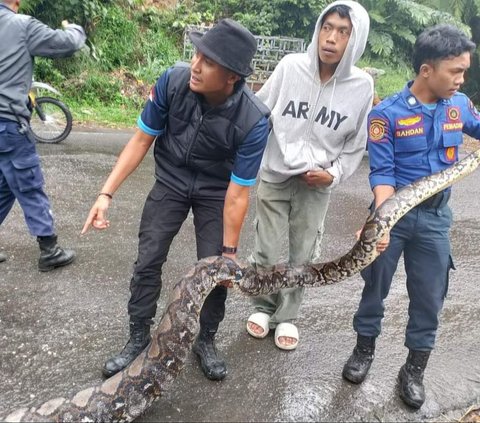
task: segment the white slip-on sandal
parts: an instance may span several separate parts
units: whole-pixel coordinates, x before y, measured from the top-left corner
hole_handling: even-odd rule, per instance
[[[296,348],[298,344],[299,336],[298,329],[294,324],[285,322],[277,325],[275,332],[275,345],[279,348],[283,350],[292,350]],[[295,343],[290,345],[286,345],[279,342],[279,337],[287,337],[296,339]]]
[[[246,327],[249,334],[253,337],[261,339],[266,337],[269,332],[269,326],[270,316],[266,313],[260,312],[256,312],[258,313],[254,313],[248,318]],[[259,334],[251,330],[248,323],[254,323],[262,328],[263,332]]]

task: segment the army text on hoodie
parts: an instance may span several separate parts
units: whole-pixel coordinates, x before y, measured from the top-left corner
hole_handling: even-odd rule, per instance
[[[257,95],[271,110],[272,128],[262,162],[261,177],[265,181],[275,183],[283,182],[290,177],[312,170],[325,169],[335,178],[327,190],[329,190],[352,175],[359,165],[365,150],[367,135],[367,116],[372,105],[373,95],[373,80],[368,74],[355,66],[365,49],[369,30],[369,17],[364,8],[354,1],[337,1],[326,7],[318,19],[312,41],[305,53],[289,54],[281,60],[268,80]],[[331,7],[341,4],[350,7],[350,17],[353,28],[345,52],[332,77],[327,81],[321,83],[319,71],[318,41],[322,18]]]

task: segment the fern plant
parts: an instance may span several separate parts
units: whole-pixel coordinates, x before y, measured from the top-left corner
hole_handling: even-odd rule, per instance
[[[371,28],[368,40],[370,51],[374,58],[380,58],[391,64],[400,64],[409,60],[416,37],[426,27],[439,23],[451,23],[460,27],[469,34],[470,28],[459,20],[449,13],[412,0],[387,0],[383,1],[367,0],[359,1],[368,10],[371,21]]]

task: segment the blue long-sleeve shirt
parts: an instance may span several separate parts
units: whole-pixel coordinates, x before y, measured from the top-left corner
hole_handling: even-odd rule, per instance
[[[390,185],[397,189],[423,177],[445,169],[458,160],[458,149],[463,141],[463,132],[475,138],[480,138],[480,114],[468,97],[462,93],[456,93],[452,98],[439,100],[435,105],[425,105],[419,102],[409,89],[413,82],[409,82],[402,91],[384,100],[370,112],[368,120],[368,148],[370,163],[370,174],[369,178],[372,189],[378,185]]]

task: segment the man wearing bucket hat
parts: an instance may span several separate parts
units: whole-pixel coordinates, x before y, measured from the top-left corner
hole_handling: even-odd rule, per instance
[[[245,85],[244,78],[253,73],[250,64],[256,50],[256,41],[250,32],[239,24],[229,19],[223,19],[204,35],[194,32],[189,35],[197,50],[190,67],[180,64],[169,68],[157,81],[137,122],[139,128],[121,153],[117,162],[102,188],[82,230],[84,234],[91,225],[98,229],[108,229],[107,210],[117,189],[141,162],[155,139],[155,183],[146,200],[140,224],[138,255],[130,285],[131,294],[128,306],[130,321],[130,339],[120,353],[107,360],[103,368],[104,375],[109,377],[126,367],[150,342],[150,330],[161,288],[161,271],[171,244],[191,209],[193,213],[198,259],[223,254],[235,259],[240,231],[248,205],[249,186],[254,185],[268,136],[268,110]],[[218,357],[213,339],[224,316],[227,291],[224,286],[217,286],[206,299],[200,314],[200,331],[193,348],[200,360],[202,370],[209,379],[221,381],[227,374],[225,362]]]

